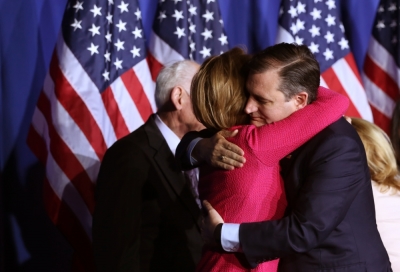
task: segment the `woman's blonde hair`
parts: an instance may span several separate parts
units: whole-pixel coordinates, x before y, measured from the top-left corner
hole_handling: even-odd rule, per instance
[[[353,127],[355,128],[361,139],[365,148],[369,167],[372,180],[376,181],[380,186],[381,193],[393,188],[395,192],[400,190],[400,182],[398,178],[398,173],[396,161],[393,148],[389,139],[389,138],[385,132],[377,126],[365,120],[358,118],[351,118]]]
[[[247,99],[245,91],[245,66],[250,57],[243,49],[236,47],[220,55],[209,58],[202,64],[199,70],[193,78],[191,86],[191,97],[195,116],[206,128],[217,130],[226,129],[236,125],[244,124],[248,123],[248,116],[245,114],[244,109]]]

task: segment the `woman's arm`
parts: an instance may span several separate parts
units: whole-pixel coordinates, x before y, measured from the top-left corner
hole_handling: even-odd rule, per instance
[[[319,132],[343,116],[348,107],[349,103],[348,98],[336,92],[327,89],[323,87],[319,87],[316,101],[295,112],[288,117],[278,122],[262,126],[257,128],[253,126],[247,127],[247,142],[250,148],[258,158],[266,164],[270,165],[275,163],[286,156],[309,140]]]

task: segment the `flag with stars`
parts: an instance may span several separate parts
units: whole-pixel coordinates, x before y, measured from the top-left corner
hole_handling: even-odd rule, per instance
[[[228,40],[223,27],[223,23],[216,0],[159,0],[157,11],[154,21],[150,41],[149,49],[152,53],[151,70],[157,72],[161,67],[178,60],[187,59],[193,60],[200,64],[206,59],[211,56],[220,54],[228,50]]]
[[[284,42],[302,44],[307,45],[313,53],[320,65],[321,71],[321,85],[329,88],[345,95],[349,97],[351,102],[346,115],[360,117],[372,121],[372,114],[362,82],[355,62],[345,35],[345,31],[339,15],[340,11],[337,9],[335,0],[283,0],[281,6],[281,13],[279,21],[279,26],[277,42]]]
[[[399,1],[385,0],[381,0],[377,11],[374,23],[368,51],[364,64],[364,69],[363,80],[374,118],[375,123],[388,133],[390,132],[390,123],[393,111],[396,103],[400,97],[400,57],[399,42],[398,42],[400,31],[399,27],[400,19]]]
[[[74,267],[80,267],[86,271],[93,271],[91,240],[92,216],[94,209],[94,188],[100,163],[106,150],[118,139],[139,127],[156,109],[154,98],[155,85],[146,59],[147,55],[143,33],[140,9],[136,0],[73,0],[68,3],[62,23],[62,30],[57,43],[43,89],[37,104],[28,138],[28,143],[34,152],[46,166],[46,179],[44,185],[44,196],[45,206],[51,219],[63,233],[75,250]]]

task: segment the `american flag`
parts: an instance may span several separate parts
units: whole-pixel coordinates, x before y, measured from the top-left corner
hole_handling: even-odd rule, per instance
[[[74,269],[88,271],[94,271],[92,256],[91,243],[92,216],[95,204],[94,199],[94,189],[100,163],[106,150],[117,140],[135,129],[146,121],[150,114],[156,110],[154,98],[154,84],[146,58],[146,49],[141,20],[141,12],[136,0],[79,0],[69,2],[65,11],[61,32],[52,59],[47,77],[35,110],[28,140],[29,145],[46,167],[46,179],[44,183],[44,196],[45,207],[52,221],[63,233],[75,251]]]
[[[152,55],[146,52],[145,40],[141,19],[141,11],[136,0],[75,0],[68,3],[63,19],[62,30],[57,43],[43,89],[36,106],[28,138],[28,144],[47,169],[43,196],[46,210],[54,224],[60,229],[75,251],[73,269],[80,271],[94,271],[91,243],[92,216],[94,209],[94,189],[101,160],[106,150],[117,140],[137,128],[146,121],[150,114],[156,111],[154,96],[155,79],[162,66],[183,59],[192,59],[200,63],[209,56],[218,54],[229,49],[217,3],[213,0],[198,0],[188,1],[176,0],[160,1],[151,39]]]
[[[367,55],[365,61],[363,79],[368,98],[371,106],[375,123],[388,133],[390,132],[390,122],[395,105],[400,96],[400,56],[399,45],[400,31],[399,27],[400,19],[399,1],[382,0],[379,5],[373,27],[372,34]]]
[[[349,97],[351,102],[348,110],[346,114],[350,116],[361,117],[372,122],[372,114],[353,55],[350,50],[349,43],[345,35],[345,31],[342,23],[340,19],[340,11],[336,6],[336,0],[283,0],[281,6],[281,13],[279,21],[279,26],[277,42],[287,42],[307,45],[316,57],[320,65],[321,71],[321,85],[329,88],[345,95]]]
[[[228,40],[223,28],[223,23],[216,0],[160,0],[154,22],[153,29],[150,39],[150,51],[154,57],[154,63],[150,61],[152,70],[157,71],[157,66],[166,65],[177,60],[188,59],[201,63],[207,58],[213,55],[218,55],[228,50]]]

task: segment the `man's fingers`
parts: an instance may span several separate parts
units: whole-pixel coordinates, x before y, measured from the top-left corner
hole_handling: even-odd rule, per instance
[[[203,200],[202,204],[203,203],[204,210],[205,208],[208,213],[212,210],[214,209],[210,203],[206,200]]]
[[[225,140],[224,138],[223,142],[221,138],[221,142],[223,146],[223,148],[239,155],[239,156],[243,156],[244,155],[244,151],[238,146]],[[219,132],[219,134],[225,138],[235,136],[238,132],[238,130],[230,131],[224,130]]]
[[[234,166],[229,164],[218,162],[217,165],[217,167],[221,168],[225,170],[234,170],[235,168]]]
[[[236,145],[231,143],[227,148],[227,149],[233,153],[238,154],[236,155],[243,156],[244,154],[244,152],[240,147]]]
[[[245,162],[245,158],[243,157],[244,153],[242,149],[236,145],[226,140],[222,135],[232,135],[237,134],[237,130],[235,131],[228,131],[220,132],[216,134],[207,142],[212,148],[212,153],[208,156],[203,157],[208,158],[207,160],[210,165],[221,168],[227,170],[233,170],[234,168],[238,168],[242,167]],[[204,146],[204,150],[208,150],[205,148]]]
[[[236,130],[233,131],[225,130],[220,131],[219,134],[225,138],[230,137],[234,137],[238,132],[237,128]]]
[[[241,159],[237,158],[233,159],[231,157],[223,156],[223,160],[221,164],[227,165],[222,168],[229,170],[233,170],[235,168],[239,168],[243,167],[245,160],[242,156]],[[229,169],[225,168],[228,167],[229,167]],[[235,157],[237,156],[236,154]]]
[[[215,156],[213,161],[211,161],[211,164],[215,167],[222,168],[226,170],[232,170],[236,168],[240,168],[243,167],[243,163],[245,162],[245,158],[231,152],[226,152],[227,155],[219,155]]]
[[[231,145],[226,147],[227,150],[222,151],[224,156],[229,159],[243,164],[244,163],[246,162],[246,159],[243,157],[244,153],[240,148],[236,148],[236,146],[232,144]]]
[[[215,167],[220,168],[227,170],[232,170],[236,168],[240,168],[244,165],[243,164],[234,160],[223,155],[218,155],[215,160],[210,163]]]

